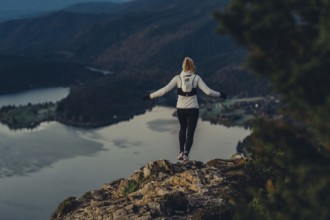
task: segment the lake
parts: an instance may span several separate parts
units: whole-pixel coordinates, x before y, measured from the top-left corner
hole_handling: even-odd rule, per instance
[[[172,116],[174,108],[157,106],[150,111],[142,115],[135,116],[132,120],[96,129],[84,129],[67,126],[56,122],[42,123],[37,129],[15,131],[9,130],[5,125],[0,125],[0,219],[12,220],[29,219],[40,220],[49,219],[52,213],[61,201],[70,196],[80,196],[87,191],[100,188],[103,183],[110,182],[116,179],[129,176],[132,172],[151,160],[166,159],[175,163],[179,149],[178,144],[178,136],[179,124],[176,118]],[[236,127],[229,128],[217,125],[212,125],[208,122],[199,120],[191,153],[191,159],[206,162],[211,159],[218,158],[228,158],[234,153],[237,142],[249,135],[251,131]],[[41,94],[36,89],[29,98],[26,93],[21,93],[27,100],[32,100],[37,96],[46,98],[47,94],[44,90],[40,90]]]

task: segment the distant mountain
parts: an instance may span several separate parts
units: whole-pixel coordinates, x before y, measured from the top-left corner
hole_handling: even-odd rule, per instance
[[[128,0],[101,0],[103,1],[97,0],[27,0],[0,0],[0,22],[7,20],[11,20],[29,17],[33,17],[48,13],[52,11],[56,11],[74,4],[85,3],[87,2],[92,3],[122,3]]]
[[[2,22],[8,20],[13,20],[26,18],[31,17],[35,17],[40,16],[46,13],[47,12],[27,12],[27,13],[23,11],[11,10],[1,10],[0,8],[0,22]]]
[[[68,6],[71,5],[79,3],[88,2],[109,2],[120,3],[128,1],[129,0],[27,0],[1,0],[0,3],[0,7],[1,11],[7,11],[11,10],[14,11],[14,10],[27,13],[35,12],[40,11],[45,11],[58,10]]]
[[[63,10],[64,11],[78,13],[95,14],[112,13],[119,5],[118,3],[110,2],[88,2],[84,3],[80,3],[72,5],[61,10]]]
[[[139,68],[143,71],[151,73],[161,69],[170,72],[176,71],[183,57],[189,55],[195,58],[202,71],[212,73],[217,69],[240,59],[245,55],[229,38],[219,36],[216,32],[218,23],[212,18],[212,12],[223,7],[227,1],[211,0],[207,1],[191,0],[138,0],[126,3],[116,8],[116,12],[107,15],[103,14],[87,14],[67,12],[59,12],[36,18],[5,22],[0,25],[0,53],[7,54],[12,54],[36,57],[41,59],[79,62],[110,69],[114,71],[120,71]]]

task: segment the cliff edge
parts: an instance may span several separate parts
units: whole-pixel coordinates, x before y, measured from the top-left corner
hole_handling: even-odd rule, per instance
[[[137,219],[141,220],[154,219],[226,219],[232,215],[232,206],[235,200],[241,193],[238,184],[245,176],[242,170],[245,159],[235,159],[229,160],[215,159],[205,163],[194,161],[189,161],[173,164],[166,160],[161,160],[149,162],[139,169],[134,172],[128,179],[120,179],[108,184],[104,184],[102,188],[98,190],[94,190],[86,193],[80,198],[71,197],[62,202],[53,214],[52,220],[73,219],[98,219],[102,220],[123,219]]]

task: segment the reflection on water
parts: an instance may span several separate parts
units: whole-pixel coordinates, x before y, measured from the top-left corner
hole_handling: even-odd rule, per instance
[[[56,162],[62,159],[72,158],[76,156],[86,156],[91,155],[101,150],[103,145],[90,141],[83,140],[70,128],[57,123],[50,123],[41,130],[26,132],[9,131],[6,126],[0,125],[0,177],[19,175],[25,175],[32,172],[35,172]]]
[[[161,119],[156,119],[152,121],[150,121],[147,123],[149,128],[152,130],[160,132],[168,132],[173,131],[173,128],[177,126],[178,122],[178,121],[173,119],[169,120]]]
[[[141,146],[144,143],[140,141],[130,141],[127,139],[114,139],[113,142],[114,145],[120,148],[128,148]]]
[[[70,196],[80,196],[87,191],[100,187],[103,183],[112,181],[118,178],[127,177],[135,170],[151,160],[167,159],[174,163],[179,150],[178,143],[179,122],[173,115],[174,108],[155,107],[151,112],[134,117],[132,120],[97,129],[80,129],[66,126],[55,122],[42,124],[42,129],[27,131],[11,131],[0,125],[0,219],[12,220],[31,219],[38,220],[49,219],[51,214],[61,201]],[[241,128],[229,128],[212,125],[208,122],[199,120],[195,135],[194,144],[191,151],[191,158],[205,162],[214,158],[227,158],[234,154],[236,143],[251,132]]]

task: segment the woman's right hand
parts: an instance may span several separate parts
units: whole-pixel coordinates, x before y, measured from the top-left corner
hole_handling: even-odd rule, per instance
[[[152,99],[150,98],[150,94],[146,94],[142,96],[142,100],[145,101]]]

